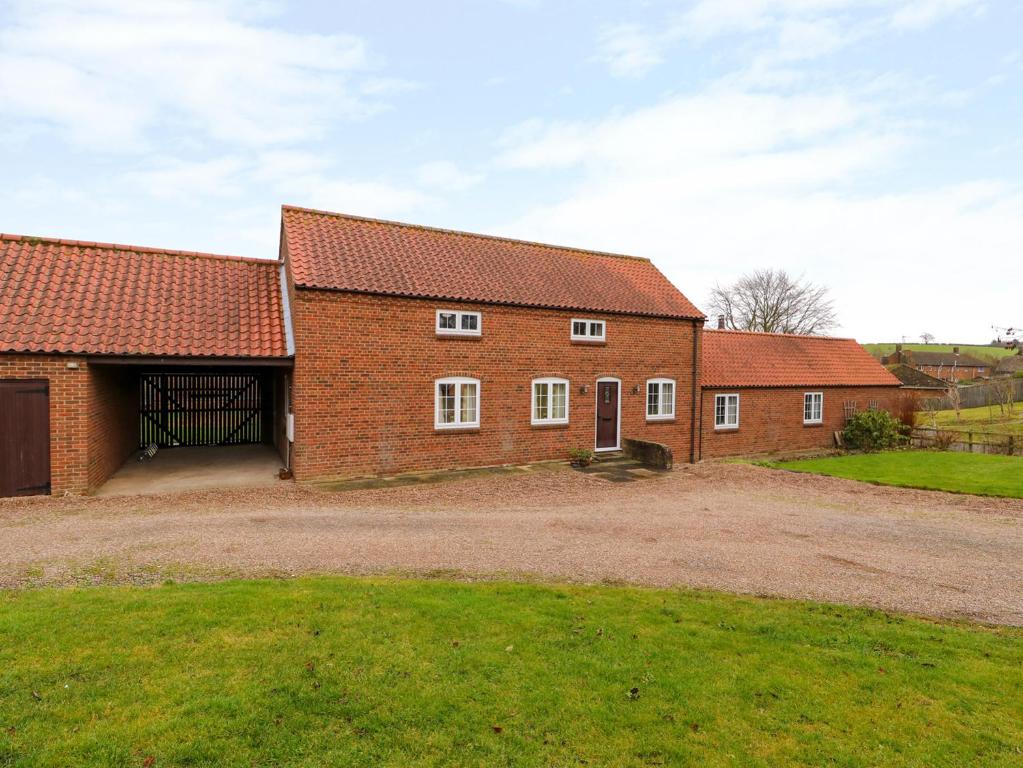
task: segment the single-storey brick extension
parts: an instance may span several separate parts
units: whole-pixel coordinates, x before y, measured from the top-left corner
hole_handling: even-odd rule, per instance
[[[849,408],[887,407],[898,392],[898,381],[852,341],[703,330],[704,315],[647,259],[390,222],[286,206],[282,215],[279,261],[0,234],[0,496],[93,491],[141,447],[265,443],[300,480],[563,459],[573,447],[615,452],[627,438],[667,444],[677,461],[828,446]]]

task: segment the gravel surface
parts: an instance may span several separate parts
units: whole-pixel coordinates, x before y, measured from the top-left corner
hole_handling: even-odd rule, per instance
[[[0,500],[0,586],[214,579],[230,576],[317,573],[396,573],[698,586],[740,592],[861,604],[926,615],[1023,625],[1023,501],[876,487],[856,482],[741,465],[704,464],[635,483],[612,483],[565,468],[513,475],[480,477],[430,485],[328,493],[287,483],[268,488],[142,497]]]

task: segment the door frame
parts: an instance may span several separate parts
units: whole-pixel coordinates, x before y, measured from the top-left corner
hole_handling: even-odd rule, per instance
[[[622,380],[616,377],[607,376],[596,379],[594,401],[595,405],[594,422],[594,448],[595,452],[615,451],[620,450],[621,442],[621,412]],[[617,402],[616,411],[617,415],[616,432],[616,444],[611,447],[597,447],[597,421],[599,417],[599,384],[603,382],[612,382],[617,384]]]

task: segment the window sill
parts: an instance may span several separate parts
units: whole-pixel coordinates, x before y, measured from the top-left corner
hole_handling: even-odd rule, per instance
[[[536,429],[566,429],[570,426],[568,422],[531,422],[531,428]]]
[[[435,338],[440,339],[469,340],[478,340],[482,338],[482,333],[453,333],[435,332]]]
[[[824,426],[822,422],[804,422],[803,424],[804,428],[820,428]]]
[[[739,430],[739,426],[715,426],[714,428],[716,432],[735,432]]]
[[[460,434],[477,432],[481,431],[479,426],[453,427],[439,427],[435,426],[434,433],[441,434]]]
[[[647,423],[674,423],[678,420],[673,416],[667,417],[652,417],[648,416],[646,419]]]
[[[572,345],[593,346],[606,346],[606,340],[592,339],[579,339],[573,338],[569,340]]]

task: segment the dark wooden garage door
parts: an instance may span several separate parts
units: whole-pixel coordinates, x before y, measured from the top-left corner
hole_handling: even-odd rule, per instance
[[[18,496],[50,493],[49,421],[49,395],[47,382],[27,380],[0,381],[0,496]]]

